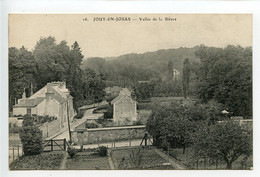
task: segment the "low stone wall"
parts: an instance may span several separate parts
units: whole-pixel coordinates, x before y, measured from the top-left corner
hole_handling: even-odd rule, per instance
[[[123,140],[138,139],[143,138],[144,136],[145,131],[145,127],[146,126],[143,125],[139,126],[135,126],[115,127],[104,128],[88,129],[77,129],[72,132],[72,141],[76,144],[93,144],[97,143],[114,142]]]

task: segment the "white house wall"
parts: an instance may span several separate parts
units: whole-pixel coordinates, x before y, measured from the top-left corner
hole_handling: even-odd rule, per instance
[[[45,108],[46,100],[43,100],[41,103],[40,102],[36,108],[37,110],[37,115],[39,115],[43,116],[45,112]]]
[[[27,114],[27,108],[15,107],[17,108],[13,108],[13,115],[23,115]]]
[[[137,121],[136,107],[136,103],[130,98],[129,97],[125,97],[119,100],[115,103],[114,104],[114,117],[113,115],[114,122],[118,122],[120,125],[120,122],[124,122],[127,118],[128,119],[131,121]]]

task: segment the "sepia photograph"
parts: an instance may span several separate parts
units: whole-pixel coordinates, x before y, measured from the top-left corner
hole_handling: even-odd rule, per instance
[[[9,13],[8,18],[8,123],[9,160],[9,171],[35,170],[253,170],[253,121],[252,68],[253,14],[175,14],[171,13],[131,14],[29,14]]]

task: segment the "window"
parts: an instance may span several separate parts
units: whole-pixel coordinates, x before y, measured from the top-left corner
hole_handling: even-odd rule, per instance
[[[27,114],[30,115],[31,115],[31,108],[27,108]]]

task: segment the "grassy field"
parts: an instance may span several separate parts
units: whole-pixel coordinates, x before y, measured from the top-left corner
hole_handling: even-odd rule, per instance
[[[182,97],[152,97],[151,100],[151,102],[168,102],[177,101],[184,100],[184,98]]]
[[[182,153],[182,149],[171,149],[170,151],[170,155],[183,164],[189,169],[197,169],[197,165],[194,159],[195,158],[192,158],[193,153],[191,148],[187,148],[185,154]],[[212,161],[208,159],[205,160],[206,162],[204,166],[204,159],[200,159],[198,165],[198,169],[202,170],[203,169],[212,170],[221,169],[225,169],[226,167],[226,162],[224,161],[218,161],[216,169],[216,161]],[[236,170],[249,169],[251,168],[249,167],[253,167],[253,159],[251,155],[246,162],[243,164],[243,158],[245,157],[240,156],[232,165],[232,169]]]
[[[72,158],[68,157],[66,163],[66,169],[71,170],[106,170],[110,169],[107,157],[101,157],[97,155],[92,152],[78,152],[75,157]]]
[[[37,155],[29,156],[23,156],[13,162],[10,166],[10,170],[56,170],[60,169],[60,167],[66,153],[67,152],[61,151],[57,152],[57,151],[55,152],[48,152]]]
[[[163,165],[163,163],[167,163],[167,161],[163,159],[156,153],[151,149],[130,148],[125,148],[123,149],[119,149],[113,150],[111,151],[111,155],[114,165],[116,169],[127,169],[125,170],[133,169],[137,170],[141,169],[145,170],[152,169],[150,170],[169,169],[175,169],[171,166],[167,165]]]

